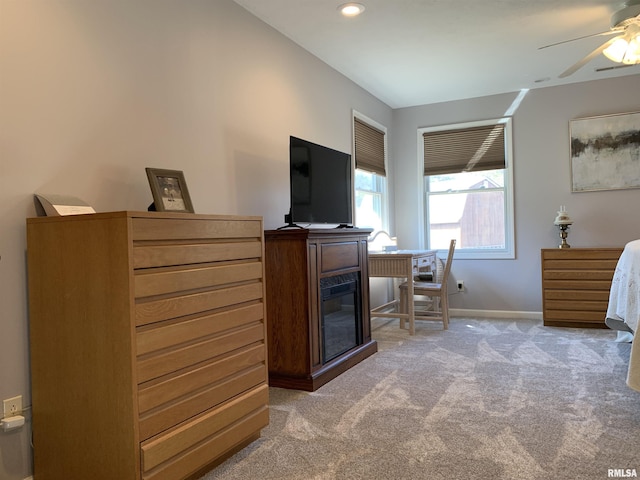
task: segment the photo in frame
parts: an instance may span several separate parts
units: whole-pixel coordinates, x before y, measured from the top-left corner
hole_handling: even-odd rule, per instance
[[[155,210],[162,212],[175,212],[194,213],[193,207],[184,176],[183,171],[152,168],[146,167],[146,171],[153,197]]]
[[[570,147],[572,192],[578,192],[640,188],[640,112],[574,119],[570,121]]]

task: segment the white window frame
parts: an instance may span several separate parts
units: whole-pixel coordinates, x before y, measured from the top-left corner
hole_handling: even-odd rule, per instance
[[[352,112],[352,135],[353,143],[352,150],[354,153],[353,166],[354,164],[354,210],[355,226],[365,228],[366,226],[358,225],[358,220],[357,211],[355,203],[358,190],[355,187],[355,173],[357,169],[355,169],[355,130],[353,118],[357,118],[363,122],[384,132],[385,164],[386,177],[375,174],[380,180],[381,186],[381,191],[372,192],[381,195],[381,215],[382,229],[388,233],[390,224],[389,215],[388,174],[389,176],[388,161],[388,132],[386,127],[372,119],[354,110]],[[370,193],[369,189],[362,192]]]
[[[429,199],[428,178],[424,174],[424,146],[423,133],[469,128],[479,126],[495,125],[501,123],[505,125],[505,152],[504,191],[505,205],[504,203],[505,249],[478,249],[456,248],[455,259],[515,259],[515,229],[513,183],[513,154],[512,131],[512,117],[506,117],[488,120],[419,128],[417,134],[418,139],[419,171],[423,177],[422,186],[423,191],[424,225],[423,231],[425,236],[424,241],[425,246],[428,250],[430,236],[429,227],[430,223],[428,218],[429,212],[428,203]]]

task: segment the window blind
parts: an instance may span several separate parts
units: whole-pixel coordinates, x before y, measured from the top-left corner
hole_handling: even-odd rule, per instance
[[[499,169],[504,169],[506,164],[505,155],[505,124],[499,124],[423,133],[424,147],[424,175],[439,175],[444,174]]]
[[[385,163],[385,133],[354,117],[355,156],[355,167],[364,170],[375,173],[382,176],[386,176]]]

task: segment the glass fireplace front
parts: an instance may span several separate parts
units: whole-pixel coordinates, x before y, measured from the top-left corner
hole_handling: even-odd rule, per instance
[[[361,300],[359,294],[359,277],[358,273],[354,273],[324,278],[320,280],[322,302],[321,315],[322,363],[324,364],[362,343],[361,320]]]

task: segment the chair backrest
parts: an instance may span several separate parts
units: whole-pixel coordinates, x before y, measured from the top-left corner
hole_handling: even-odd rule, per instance
[[[450,245],[442,277],[442,280],[438,282],[445,288],[447,283],[449,274],[451,267],[454,252],[456,243],[456,239],[451,239]]]

